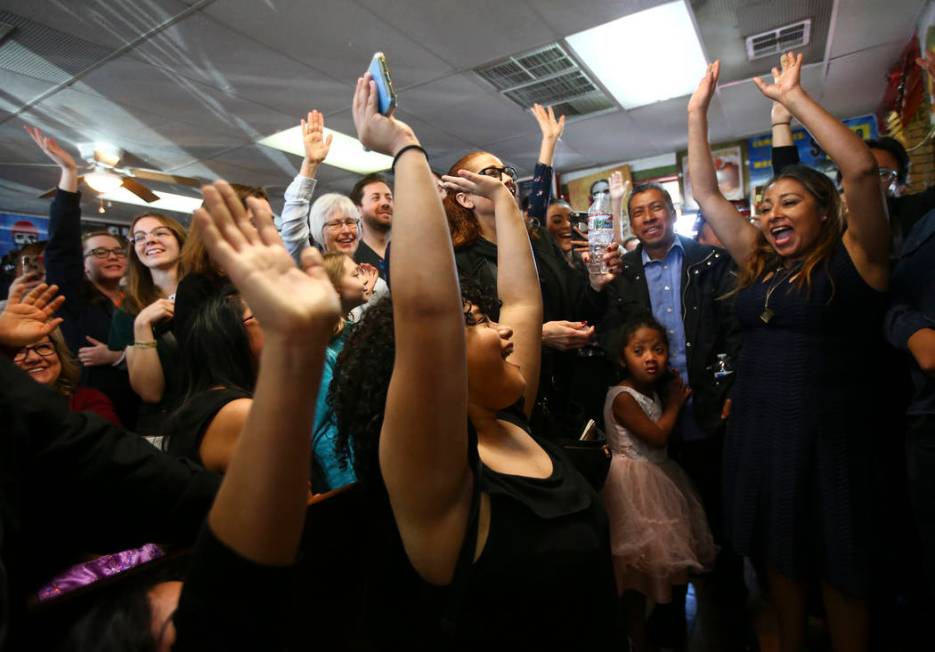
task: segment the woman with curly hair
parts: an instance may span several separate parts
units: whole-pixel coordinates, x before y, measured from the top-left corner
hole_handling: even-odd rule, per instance
[[[332,399],[342,440],[355,442],[355,466],[371,500],[375,543],[364,615],[368,630],[389,645],[404,643],[457,646],[497,643],[596,643],[612,636],[614,593],[606,517],[599,498],[559,448],[533,435],[526,422],[536,394],[541,351],[542,301],[526,227],[508,185],[498,178],[465,170],[443,179],[448,187],[495,216],[498,235],[499,324],[490,319],[493,305],[460,292],[448,227],[424,151],[409,126],[376,112],[376,86],[368,75],[357,82],[353,113],[360,140],[367,148],[395,156],[395,195],[392,296],[370,309],[349,337],[339,361]]]
[[[879,423],[873,379],[888,278],[889,228],[875,159],[861,139],[812,99],[799,84],[802,55],[783,54],[782,71],[774,68],[772,85],[753,78],[765,96],[784,105],[807,129],[840,168],[849,212],[845,231],[840,198],[830,179],[820,172],[800,166],[785,167],[767,187],[758,217],[759,229],[750,224],[719,191],[707,136],[707,110],[717,84],[719,63],[711,65],[688,104],[689,166],[694,196],[712,228],[739,267],[735,308],[744,336],[725,447],[725,506],[727,534],[737,552],[752,557],[767,573],[769,589],[778,613],[781,650],[802,650],[809,583],[819,581],[835,650],[866,650],[870,524],[868,520],[874,424]]]

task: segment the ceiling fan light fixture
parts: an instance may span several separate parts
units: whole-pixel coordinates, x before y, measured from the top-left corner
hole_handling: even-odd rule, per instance
[[[86,184],[94,190],[103,194],[112,193],[122,186],[123,180],[119,175],[106,171],[96,170],[83,176]]]

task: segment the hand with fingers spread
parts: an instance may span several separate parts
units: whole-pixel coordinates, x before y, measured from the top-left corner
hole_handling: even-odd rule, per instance
[[[92,346],[82,347],[78,349],[78,358],[83,366],[95,366],[112,365],[118,361],[121,356],[121,352],[109,350],[107,344],[86,335],[86,340],[92,344]]]
[[[479,196],[492,200],[505,200],[515,203],[515,198],[509,187],[499,178],[478,174],[461,168],[457,176],[443,175],[442,180],[446,188],[456,193],[462,192]]]
[[[36,272],[27,272],[15,278],[10,285],[8,292],[8,299],[20,296],[26,292],[30,291],[43,282],[41,275]]]
[[[563,132],[565,124],[565,116],[556,119],[552,106],[544,107],[537,103],[532,106],[531,111],[536,119],[541,132],[540,152],[538,162],[548,166],[553,164],[555,147]]]
[[[774,82],[769,84],[759,77],[753,77],[754,83],[765,96],[773,100],[785,104],[790,96],[802,90],[800,84],[800,73],[803,60],[803,56],[800,52],[797,56],[790,51],[781,56],[781,69],[774,67],[771,72]]]
[[[24,129],[46,156],[56,164],[61,170],[59,188],[71,192],[76,192],[78,184],[77,166],[73,157],[52,138],[44,135],[38,128],[24,125]]]
[[[0,346],[12,349],[26,346],[48,335],[62,322],[63,318],[55,318],[54,314],[64,302],[65,298],[61,296],[56,297],[59,286],[42,283],[27,293],[22,287],[16,295],[11,294],[10,299],[0,316]]]
[[[385,116],[379,113],[377,106],[377,93],[375,84],[369,72],[357,80],[352,108],[354,122],[360,142],[368,149],[394,157],[402,149],[410,145],[420,145],[419,141],[410,127],[394,117],[395,110]]]
[[[713,63],[708,65],[704,76],[696,89],[690,99],[687,109],[689,113],[700,113],[707,114],[710,103],[716,89],[719,75],[719,67],[720,63],[718,59]]]
[[[284,247],[273,223],[269,208],[251,198],[249,202],[253,224],[236,194],[226,182],[220,181],[203,189],[205,207],[196,211],[194,218],[201,229],[206,246],[212,257],[225,270],[264,329],[264,333],[292,338],[308,337],[310,327],[329,331],[340,314],[340,301],[322,265],[321,255],[310,247],[302,253],[301,262],[302,269],[298,269]]]
[[[610,194],[611,200],[622,202],[630,192],[632,187],[632,182],[628,179],[624,180],[622,172],[618,171],[613,172],[609,180]]]
[[[324,136],[324,119],[320,111],[314,110],[307,114],[307,118],[301,120],[301,128],[306,161],[316,169],[326,158],[329,152],[334,135],[329,133],[327,137]]]

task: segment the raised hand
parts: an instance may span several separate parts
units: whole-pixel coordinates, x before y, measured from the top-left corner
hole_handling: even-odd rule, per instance
[[[30,291],[43,282],[42,276],[36,272],[28,272],[13,279],[8,291],[8,299],[12,299],[20,296],[26,292]]]
[[[39,147],[46,155],[46,156],[63,169],[75,170],[77,167],[74,158],[58,144],[56,140],[43,134],[38,128],[24,125],[24,129]]]
[[[609,245],[602,256],[604,263],[607,267],[608,271],[603,274],[589,274],[589,282],[594,290],[600,291],[616,278],[619,274],[622,266],[622,260],[623,250],[617,242]],[[590,261],[590,253],[586,251],[581,254],[583,262],[587,265]]]
[[[408,145],[418,145],[419,141],[410,127],[393,116],[395,110],[385,117],[377,109],[377,93],[375,84],[369,72],[357,80],[352,109],[354,122],[360,142],[368,149],[392,156]]]
[[[532,107],[531,111],[536,119],[540,129],[543,139],[554,142],[560,139],[564,129],[565,123],[565,117],[564,115],[556,119],[552,106],[546,108],[536,102]]]
[[[610,193],[610,197],[612,201],[618,201],[622,202],[624,198],[628,195],[631,189],[631,183],[630,179],[624,180],[623,175],[620,171],[614,171],[609,179]]]
[[[135,320],[135,324],[142,326],[150,327],[154,324],[173,317],[174,315],[174,302],[168,299],[158,299],[142,309],[138,314]]]
[[[705,74],[690,99],[687,109],[689,113],[698,112],[706,114],[717,85],[719,74],[719,67],[720,63],[718,59],[714,63],[707,66]]]
[[[24,295],[25,288],[20,288],[16,294],[12,293],[4,310],[0,315],[0,345],[11,349],[26,346],[51,333],[64,319],[52,317],[65,301],[63,296],[56,296],[59,286],[42,283]]]
[[[504,182],[498,178],[479,174],[462,169],[458,171],[458,176],[443,175],[442,180],[446,188],[455,192],[463,192],[487,198],[492,200],[498,197],[508,196],[513,202],[513,194]]]
[[[804,56],[800,53],[796,55],[789,51],[781,56],[781,69],[774,67],[771,72],[774,82],[769,84],[759,77],[753,77],[753,81],[761,92],[767,97],[775,101],[782,102],[789,94],[801,89],[800,82],[800,73]]]
[[[269,208],[252,199],[248,200],[253,222],[229,184],[219,181],[202,189],[206,207],[195,211],[194,218],[202,233],[205,244],[211,256],[227,273],[267,333],[288,338],[295,343],[308,336],[310,327],[325,327],[329,330],[340,315],[340,301],[322,265],[321,255],[315,249],[307,248],[301,254],[301,269],[297,268],[283,244],[273,223]]]
[[[323,162],[328,155],[334,134],[329,134],[326,139],[323,134],[324,122],[322,114],[316,110],[307,113],[307,119],[301,119],[301,127],[305,157],[312,165],[317,165]]]
[[[793,117],[790,111],[778,100],[774,100],[771,109],[771,124],[790,123]],[[786,52],[780,58],[781,71],[773,67],[772,73],[774,84],[778,85],[780,82],[781,72],[785,71],[793,61],[793,54]]]

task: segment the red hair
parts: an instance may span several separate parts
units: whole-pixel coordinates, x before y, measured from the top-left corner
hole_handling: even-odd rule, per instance
[[[459,191],[448,190],[443,202],[449,224],[453,247],[457,249],[473,244],[480,238],[480,225],[473,211],[464,207],[457,201],[456,196]],[[480,156],[489,155],[483,151],[472,151],[461,158],[450,168],[447,174],[451,176],[456,176],[459,170],[466,169],[470,161]]]

